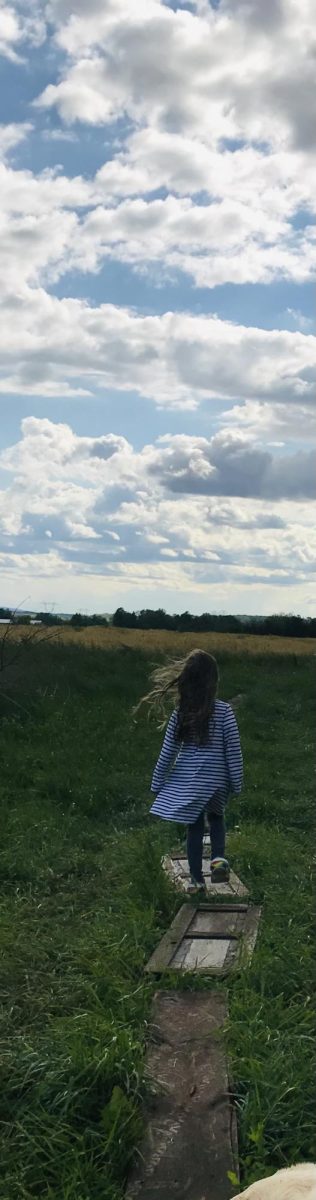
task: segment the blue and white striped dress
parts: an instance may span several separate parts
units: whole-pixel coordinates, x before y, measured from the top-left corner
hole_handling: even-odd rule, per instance
[[[202,746],[189,742],[179,743],[176,738],[178,711],[173,712],[167,728],[161,752],[153,774],[151,790],[156,796],[150,811],[161,818],[179,823],[190,824],[194,823],[204,809],[209,808],[213,812],[222,813],[230,792],[237,794],[241,792],[243,780],[243,762],[238,727],[233,711],[226,702],[215,700],[214,713],[210,719],[208,742]]]

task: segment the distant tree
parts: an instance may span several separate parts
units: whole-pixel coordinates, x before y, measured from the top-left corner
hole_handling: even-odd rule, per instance
[[[316,631],[315,626],[315,619],[306,618],[293,614],[274,614],[263,619],[260,631],[268,635],[272,635],[286,637],[298,637],[315,636]]]
[[[89,619],[89,624],[94,625],[96,625],[106,627],[110,624],[109,623],[106,617],[102,615],[98,614],[93,614]]]
[[[128,612],[121,607],[116,610],[113,616],[112,621],[113,626],[121,628],[137,628],[138,623],[137,616],[135,612]]]
[[[120,605],[112,616],[112,626],[123,629],[166,630],[184,632],[247,633],[257,635],[265,634],[287,637],[316,637],[316,618],[304,618],[298,615],[288,614],[274,614],[268,617],[257,617],[241,618],[232,614],[212,613],[204,612],[198,616],[187,611],[170,615],[163,608],[153,609],[142,609],[137,613],[126,610]],[[87,617],[77,613],[70,618],[70,624],[77,629],[92,624],[108,626],[107,618],[97,614]],[[59,623],[59,618],[55,618],[50,614],[36,614],[46,624]]]
[[[160,608],[156,610],[144,609],[139,612],[137,616],[137,626],[142,629],[174,629],[174,622],[172,617],[166,613],[164,609]]]
[[[69,624],[73,627],[77,629],[86,628],[89,623],[88,618],[84,615],[80,613],[76,613],[71,616]]]
[[[175,623],[176,623],[175,627],[181,632],[189,632],[194,630],[195,626],[195,618],[187,610],[181,614],[177,614],[174,618]]]
[[[62,618],[55,614],[46,611],[44,612],[40,612],[36,613],[36,620],[41,621],[42,624],[48,627],[54,626],[58,626],[63,624]]]
[[[0,607],[0,619],[4,620],[6,619],[10,620],[12,615],[12,611],[8,608],[4,608]]]

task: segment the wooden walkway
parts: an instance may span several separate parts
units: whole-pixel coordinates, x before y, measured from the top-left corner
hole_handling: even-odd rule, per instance
[[[222,989],[205,991],[161,991],[155,995],[146,1058],[148,1089],[146,1100],[146,1129],[137,1164],[131,1174],[125,1200],[230,1200],[237,1193],[232,1179],[238,1180],[237,1123],[229,1082],[222,1032],[228,1017],[227,994]],[[187,860],[178,850],[163,860],[164,868],[177,889],[182,902],[174,920],[154,951],[145,969],[147,973],[161,977],[166,972],[175,972],[175,982],[180,972],[206,976],[222,979],[233,971],[241,971],[249,965],[255,948],[262,909],[249,903],[246,886],[232,873],[228,884],[211,885],[209,866],[209,853],[205,847],[204,873],[208,879],[208,895],[199,901],[183,902],[189,880]]]
[[[126,1200],[231,1200],[233,1190],[227,1172],[238,1172],[236,1119],[229,1095],[229,1084],[225,1055],[219,1033],[227,1017],[226,997],[218,993],[187,993],[165,992],[155,996],[147,1058],[147,1072],[149,1096],[146,1102],[147,1126],[139,1163],[130,1178]]]

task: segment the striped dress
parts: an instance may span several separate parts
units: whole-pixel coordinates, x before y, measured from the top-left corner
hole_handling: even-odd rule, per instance
[[[241,791],[243,780],[243,764],[238,727],[233,711],[227,703],[216,699],[213,716],[210,718],[208,742],[201,747],[193,742],[179,743],[176,739],[178,711],[173,712],[167,728],[161,752],[153,774],[151,789],[156,797],[150,811],[161,818],[179,823],[193,824],[205,809],[222,814],[230,792],[237,794]]]

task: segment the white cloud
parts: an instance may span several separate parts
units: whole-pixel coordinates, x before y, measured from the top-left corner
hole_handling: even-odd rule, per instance
[[[23,422],[21,440],[1,455],[0,466],[8,473],[9,487],[0,494],[1,552],[12,569],[16,555],[17,571],[30,553],[47,574],[56,558],[72,575],[116,576],[118,583],[124,571],[133,571],[141,582],[144,570],[153,580],[165,558],[178,562],[181,576],[188,580],[189,560],[195,561],[198,580],[225,586],[239,575],[245,584],[252,577],[269,585],[280,580],[309,582],[315,566],[316,539],[313,506],[302,499],[311,497],[313,479],[309,454],[275,457],[254,445],[222,435],[211,439],[181,437],[165,438],[136,452],[124,438],[109,434],[95,439],[75,435],[68,425],[56,425],[46,419],[27,418]],[[48,532],[53,547],[47,553]]]
[[[294,0],[273,7],[278,19],[267,21],[262,17],[262,8],[252,0],[248,4],[222,2],[217,10],[205,5],[200,11],[172,10],[158,0],[117,0],[83,7],[81,2],[69,4],[52,1],[49,7],[51,19],[56,22],[56,40],[68,57],[59,83],[49,85],[40,99],[44,107],[56,104],[65,121],[108,122],[125,113],[134,120],[177,132],[191,132],[214,142],[224,137],[267,142],[274,146],[295,145],[310,147],[314,145],[314,73],[312,36],[314,13],[313,0],[305,0],[298,6]]]
[[[46,28],[39,6],[31,0],[23,12],[19,12],[16,5],[5,4],[4,0],[0,0],[0,54],[17,64],[22,61],[19,51],[24,42],[29,42],[35,45],[40,45],[45,38]]]
[[[109,127],[113,153],[92,178],[83,173],[71,179],[64,168],[35,172],[11,169],[10,154],[33,129],[28,121],[0,126],[1,249],[0,390],[48,398],[134,391],[165,409],[197,409],[207,403],[217,435],[207,438],[177,436],[146,445],[138,453],[121,437],[79,438],[66,426],[28,419],[20,442],[1,458],[10,486],[0,496],[3,577],[64,578],[63,596],[79,579],[82,601],[106,578],[110,594],[132,596],[159,585],[160,597],[182,594],[183,606],[208,605],[231,606],[232,587],[243,610],[249,590],[258,612],[285,588],[307,607],[316,547],[311,515],[315,473],[309,441],[316,435],[315,388],[316,344],[308,317],[293,305],[280,318],[290,328],[267,330],[235,324],[212,315],[170,311],[153,316],[125,307],[48,294],[69,272],[87,274],[86,292],[93,295],[93,274],[113,259],[164,284],[185,275],[198,287],[289,280],[304,284],[315,273],[315,206],[316,184],[312,0],[222,0],[216,9],[203,0],[175,8],[155,0],[49,0],[44,9],[38,0],[0,1],[0,51],[16,63],[47,37],[47,86],[31,110],[39,132],[41,153],[46,141],[80,138],[75,122]],[[55,107],[65,125],[61,131],[47,124]],[[282,444],[292,439],[303,446],[289,455]],[[71,591],[77,605],[77,582]]]
[[[288,307],[285,314],[289,317],[295,328],[300,329],[302,332],[309,333],[313,332],[315,329],[315,319],[308,317],[299,310]]]
[[[19,20],[13,8],[5,3],[1,3],[0,8],[0,53],[13,61],[17,61],[18,57],[14,46],[18,45],[23,35]]]
[[[285,218],[265,211],[257,204],[252,207],[235,199],[204,205],[194,204],[190,198],[169,197],[148,202],[141,198],[122,202],[115,209],[99,207],[90,212],[77,229],[70,245],[70,266],[85,271],[96,271],[107,256],[128,263],[142,272],[147,266],[158,264],[163,272],[181,271],[191,276],[198,287],[211,287],[228,282],[239,284],[259,282],[267,283],[278,277],[306,281],[316,273],[316,234],[314,226],[307,227],[304,232],[295,232]]]
[[[87,6],[79,0],[72,5],[52,0],[46,10],[59,47],[66,56],[61,82],[51,83],[38,103],[47,107],[56,102],[65,119],[79,118],[91,123],[108,122],[127,112],[129,121],[122,144],[91,180],[46,171],[37,176],[28,171],[1,170],[2,205],[8,215],[2,234],[2,276],[13,284],[54,282],[70,270],[94,273],[108,257],[127,263],[135,270],[159,270],[161,279],[183,272],[199,287],[211,288],[224,283],[268,282],[281,278],[305,282],[315,273],[315,226],[308,224],[308,213],[315,213],[316,162],[308,134],[314,91],[306,86],[312,53],[308,32],[312,0],[278,7],[278,19],[264,21],[256,3],[197,7],[195,12],[172,9],[158,0],[112,0]],[[35,3],[0,9],[6,26],[17,39],[45,36],[40,7]],[[26,135],[27,123],[0,130],[5,145]],[[306,227],[299,231],[291,223],[300,210],[306,211]],[[238,149],[223,148],[222,139],[228,137],[246,142]],[[304,70],[304,88],[298,89],[298,62]],[[164,188],[169,194],[162,198],[148,198],[152,192]],[[44,129],[42,138],[60,137],[58,130]],[[300,120],[301,138],[297,138],[296,121]],[[81,220],[77,210],[89,208]],[[52,228],[52,238],[47,236],[48,220]],[[76,136],[66,128],[64,137]],[[293,44],[296,66],[293,72]]]
[[[31,122],[0,124],[0,159],[4,158],[8,152],[24,140],[32,130],[33,127]]]
[[[0,167],[1,206],[5,222],[1,242],[3,258],[0,270],[5,281],[50,282],[61,278],[68,270],[96,273],[108,257],[126,263],[139,272],[159,269],[161,280],[165,274],[184,272],[192,278],[196,286],[212,288],[221,283],[270,282],[281,277],[303,282],[315,274],[316,256],[315,225],[307,223],[303,229],[293,227],[292,221],[300,207],[315,211],[316,169],[304,155],[267,155],[248,148],[234,152],[213,152],[187,139],[146,130],[132,136],[130,144],[133,168],[128,167],[128,153],[111,160],[91,180],[78,176],[70,178],[61,171],[44,170],[36,176],[30,170],[14,170],[3,162]],[[0,127],[0,149],[3,153],[27,135],[32,126],[25,124]],[[180,194],[148,198],[141,195],[117,200],[116,192],[152,190],[161,186],[174,189]],[[209,197],[202,205],[195,195],[199,179]],[[203,161],[204,174],[196,175],[194,147]],[[48,222],[52,229],[52,236],[47,236]]]
[[[196,407],[202,399],[233,400],[238,397],[290,404],[313,404],[316,357],[316,339],[297,332],[264,330],[235,325],[209,316],[193,316],[187,313],[166,313],[159,316],[141,316],[130,310],[108,305],[93,308],[83,301],[50,296],[41,289],[25,289],[3,298],[0,331],[0,345],[2,365],[2,390],[41,391],[51,394],[80,386],[136,391],[162,405],[175,408]]]
[[[48,108],[56,104],[65,122],[110,123],[125,114],[133,124],[117,154],[100,169],[95,180],[95,204],[104,197],[144,195],[162,187],[184,198],[182,202],[173,196],[147,204],[140,200],[120,205],[116,212],[106,207],[88,215],[72,249],[72,266],[93,272],[107,255],[139,267],[143,264],[144,246],[141,229],[146,229],[146,263],[160,263],[162,270],[186,272],[198,287],[213,287],[222,283],[269,282],[279,276],[303,282],[315,272],[315,229],[311,226],[299,234],[289,223],[299,209],[315,212],[316,176],[312,115],[315,98],[312,40],[313,0],[264,7],[264,15],[256,0],[235,4],[222,2],[217,10],[204,3],[191,12],[178,7],[175,11],[159,0],[115,0],[86,6],[53,0],[48,9],[59,47],[67,55],[60,82],[50,83],[36,103]],[[204,207],[187,199],[205,191],[213,203]],[[246,143],[232,152],[222,144],[226,138]]]
[[[315,211],[316,157],[300,149],[270,149],[248,144],[232,149],[214,146],[200,136],[193,137],[147,126],[129,134],[115,157],[104,164],[97,173],[96,181],[106,197],[110,195],[129,196],[139,193],[147,194],[160,187],[180,195],[193,195],[205,192],[214,199],[231,199],[243,204],[251,204],[280,217],[291,217],[296,210],[303,207]]]
[[[273,455],[270,450],[254,444],[242,436],[226,432],[221,432],[209,440],[205,438],[195,439],[189,436],[175,435],[172,439],[165,437],[161,439],[161,446],[152,462],[151,471],[172,492],[223,496],[254,497],[272,500],[287,497],[291,499],[316,499],[316,450],[297,452],[293,454]]]

